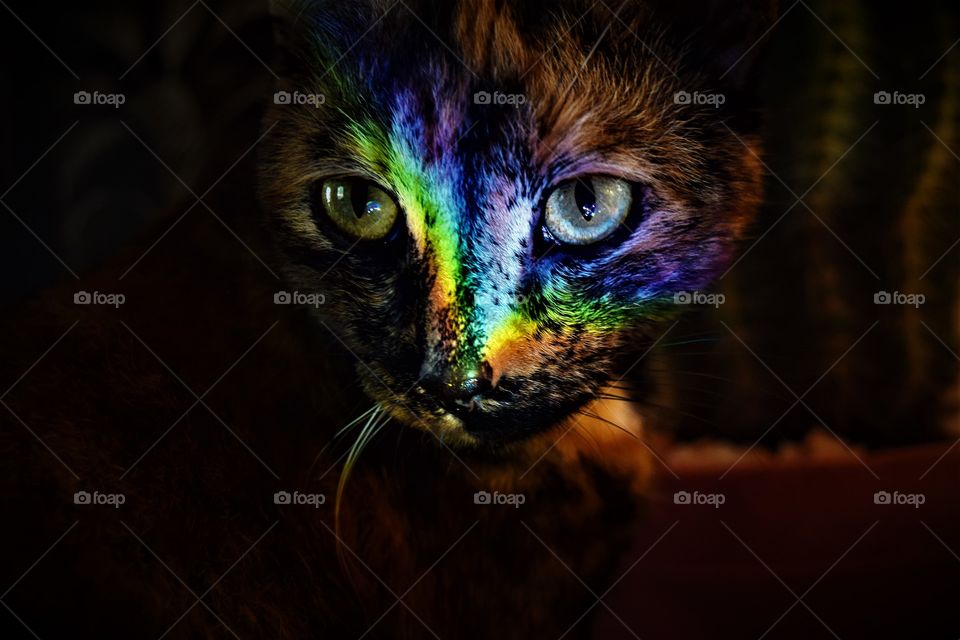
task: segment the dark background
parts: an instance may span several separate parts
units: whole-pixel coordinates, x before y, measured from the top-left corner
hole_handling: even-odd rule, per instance
[[[4,9],[4,124],[2,131],[3,201],[13,210],[0,217],[3,303],[9,305],[62,279],[104,263],[126,246],[151,243],[195,201],[187,187],[199,196],[258,138],[260,117],[274,78],[265,64],[273,64],[271,23],[264,2],[213,2],[206,3],[168,2],[119,4],[110,2],[69,3],[56,9],[36,3],[10,5],[25,25]],[[73,95],[80,90],[125,94],[126,102],[122,107],[74,105]],[[221,213],[232,227],[245,225],[245,217],[256,215],[253,201],[247,209]],[[232,188],[252,188],[249,162],[227,181]],[[209,215],[200,206],[187,215]],[[14,187],[14,182],[50,150]]]
[[[0,247],[0,305],[11,309],[52,285],[104,266],[119,278],[129,269],[149,269],[149,261],[137,263],[145,247],[156,241],[183,247],[185,269],[204,259],[170,225],[181,216],[215,216],[224,236],[208,250],[244,254],[253,270],[262,268],[243,246],[266,255],[254,187],[255,151],[245,156],[259,136],[261,113],[272,92],[274,60],[269,18],[262,2],[163,2],[145,4],[73,3],[63,8],[25,2],[10,4],[23,23],[1,6],[3,115],[0,131]],[[671,491],[692,485],[704,490],[717,474],[682,473],[685,483],[664,477],[647,526],[630,561],[640,557],[673,522],[683,519],[677,530],[611,594],[609,602],[641,636],[674,637],[758,637],[796,600],[780,579],[799,595],[815,585],[807,602],[841,638],[896,637],[956,638],[960,632],[954,597],[960,590],[960,538],[955,501],[960,482],[955,451],[924,484],[915,480],[947,447],[865,458],[887,484],[875,483],[851,460],[822,467],[817,462],[775,474],[770,467],[747,466],[724,486],[732,510],[694,515],[670,505]],[[801,192],[811,181],[793,168],[799,142],[788,133],[818,106],[798,97],[797,88],[811,81],[807,42],[825,29],[800,7],[779,26],[768,48],[761,86],[769,104],[770,167]],[[943,29],[957,38],[955,10],[943,2],[924,1],[908,4],[870,3],[869,21],[890,39],[856,46],[890,87],[918,88],[933,97],[944,92],[935,75],[920,83],[916,78],[947,48],[930,34]],[[794,399],[709,318],[707,331],[695,317],[676,329],[679,336],[710,337],[709,357],[738,351],[752,385],[727,405],[704,401],[722,436],[749,443]],[[799,262],[812,245],[796,246],[811,221],[802,214],[787,218],[741,267],[736,286],[768,295],[786,255]],[[925,110],[908,125],[885,117],[880,135],[865,146],[867,156],[896,158],[906,167],[930,140],[918,120],[936,115]],[[793,328],[783,328],[776,340],[751,342],[798,392],[817,377],[795,364],[796,350],[782,347],[783,338],[803,344]],[[928,492],[931,508],[921,513],[864,509],[873,491],[894,486]],[[884,251],[867,210],[844,226],[843,237],[874,265],[883,265]],[[832,637],[805,607],[797,605],[770,637]],[[933,440],[929,432],[901,422],[876,435],[853,429],[860,440],[883,447]],[[867,201],[880,206],[900,177],[865,172],[855,178]],[[790,192],[770,179],[767,206],[757,227],[764,230],[793,202]],[[124,93],[127,102],[121,109],[74,105],[73,94],[79,90]],[[790,416],[766,441],[800,440],[815,421],[802,410]],[[775,325],[782,320],[780,301],[771,298],[766,310],[749,316],[755,325]],[[748,620],[731,619],[730,599],[755,603],[757,615]],[[764,408],[755,423],[739,432],[730,416],[756,407]],[[193,203],[215,183],[210,202],[232,202],[239,206],[212,211]],[[876,520],[881,523],[835,571],[827,571]],[[704,434],[702,420],[681,423],[681,437],[692,440]],[[625,633],[617,621],[603,613],[601,638]],[[653,619],[629,615],[640,601],[663,614]],[[959,249],[940,268],[957,274]],[[944,352],[937,366],[955,372],[955,360]],[[799,287],[790,269],[778,286]],[[826,386],[817,407],[838,389]],[[934,326],[949,339],[954,325]],[[955,237],[943,234],[943,251]]]

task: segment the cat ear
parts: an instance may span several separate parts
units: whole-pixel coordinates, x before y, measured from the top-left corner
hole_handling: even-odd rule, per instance
[[[274,24],[274,39],[280,55],[282,66],[291,72],[309,72],[317,70],[310,66],[322,63],[318,56],[328,55],[333,57],[328,64],[339,57],[338,52],[351,50],[387,13],[393,11],[397,2],[388,0],[268,0],[270,13]]]
[[[277,25],[292,27],[305,10],[310,4],[309,0],[267,0],[268,10],[269,14]]]
[[[349,38],[355,22],[362,19],[378,0],[268,0],[269,11],[273,21],[274,40],[278,59],[277,64],[282,75],[290,76],[303,75],[309,76],[316,65],[324,62],[317,57],[333,51],[342,44],[341,40]]]
[[[303,24],[299,24],[303,13],[309,4],[309,0],[268,0],[269,13],[273,21],[273,29],[278,69],[282,75],[289,75],[300,66],[297,62],[300,57],[305,33],[305,28]]]
[[[767,35],[777,21],[779,0],[651,0],[656,12],[672,21],[676,30],[684,39],[689,51],[720,78],[733,85],[743,85]]]

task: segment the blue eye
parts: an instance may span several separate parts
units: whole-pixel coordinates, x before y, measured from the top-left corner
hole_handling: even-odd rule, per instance
[[[603,176],[594,176],[577,179],[560,185],[548,197],[545,215],[545,230],[559,242],[572,245],[589,245],[600,241],[612,235],[628,216],[632,205],[632,191],[630,183],[624,180]]]

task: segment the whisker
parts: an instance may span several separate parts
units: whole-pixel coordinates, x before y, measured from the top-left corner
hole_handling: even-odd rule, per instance
[[[640,405],[642,408],[665,413],[671,413],[689,418],[710,426],[720,431],[721,425],[716,422],[688,412],[680,410],[681,409],[660,404],[648,403],[644,403]]]
[[[583,430],[582,426],[579,422],[575,422],[573,426],[572,432],[579,438],[594,450],[595,453],[600,454],[600,447],[598,442],[594,436],[588,431]],[[578,411],[581,415],[585,415]]]
[[[786,396],[755,384],[747,384],[732,378],[688,370],[648,370],[651,374],[659,374],[653,377],[669,379],[672,374],[694,377],[725,383],[733,387],[747,391],[757,393],[781,400],[790,400]],[[633,383],[625,378],[607,386],[621,390],[645,390],[644,382]],[[720,396],[727,395],[722,392],[692,387],[689,389]]]
[[[664,348],[668,348],[692,344],[711,343],[716,343],[720,340],[719,336],[712,338],[703,338],[687,340],[676,342],[661,343],[657,345],[657,349]]]
[[[339,430],[334,436],[335,440],[339,438],[347,431],[366,417],[371,413],[376,411],[379,409],[379,405],[375,404],[369,409],[350,422]]]
[[[734,379],[721,376],[688,370],[674,369],[651,369],[653,368],[644,370],[645,372],[656,373],[665,373],[681,375],[687,375],[695,377],[701,377],[726,382],[733,384],[738,384],[736,380]],[[625,379],[618,382],[629,382]]]
[[[696,389],[691,389],[683,388],[679,390],[684,392],[685,397],[683,402],[685,406],[713,410],[718,409],[722,404],[716,401],[723,397],[721,394],[707,394],[715,396],[699,400],[688,395],[699,391]],[[596,397],[602,399],[617,402],[624,402],[646,406],[655,406],[646,399],[639,397],[632,397],[626,398],[619,396],[605,396],[601,394]]]
[[[674,384],[669,388],[678,392],[701,394],[712,398],[719,399],[728,397],[729,393],[724,393],[714,388],[710,388],[703,386],[694,386],[687,384]],[[606,385],[606,387],[632,396],[634,394],[653,395],[664,390],[661,387],[633,386],[632,387],[624,386]]]
[[[688,333],[681,333],[675,334],[671,333],[671,341],[674,341],[698,338],[707,338],[718,339],[723,337],[723,334],[708,330],[701,330]]]
[[[356,440],[350,449],[339,479],[334,506],[334,529],[337,539],[336,548],[339,562],[352,583],[353,579],[350,573],[351,558],[347,556],[342,545],[341,518],[341,509],[345,488],[349,477],[360,455],[367,445],[392,418],[381,406],[377,405],[372,412],[366,412],[369,416]]]
[[[340,531],[340,509],[347,481],[360,455],[369,442],[390,420],[391,416],[385,412],[378,404],[368,419],[350,450],[339,479],[336,495],[334,512],[335,520],[335,530]]]
[[[615,428],[630,436],[635,439],[639,440],[639,437],[624,427],[598,415],[592,412],[584,410],[579,410],[577,413],[599,421]]]
[[[708,419],[681,410],[675,407],[668,406],[643,400],[618,400],[628,402],[636,405],[642,409],[663,411],[685,416],[709,425],[720,430],[720,425]]]
[[[681,351],[670,352],[670,358],[703,357],[707,356],[719,358],[724,357],[731,358],[732,354],[728,352],[718,350],[698,351]]]
[[[336,440],[340,438],[344,433],[358,423],[364,418],[377,409],[378,405],[375,404],[357,417],[352,420],[338,431],[334,435],[320,450],[312,462],[308,470],[312,471],[313,469],[322,457],[330,448]]]

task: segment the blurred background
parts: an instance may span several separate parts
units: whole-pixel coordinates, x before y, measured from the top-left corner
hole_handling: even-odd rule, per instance
[[[106,262],[131,245],[151,242],[180,216],[199,195],[258,139],[261,113],[275,78],[266,61],[272,57],[272,31],[265,1],[220,2],[167,1],[143,4],[100,2],[73,3],[55,10],[33,3],[14,3],[5,11],[3,83],[8,90],[2,129],[3,200],[10,208],[0,219],[3,302],[8,306],[60,280]],[[122,95],[123,104],[75,104],[76,92]],[[253,187],[248,162],[232,180],[232,186]],[[245,211],[229,212],[240,227],[255,209],[252,200]]]

